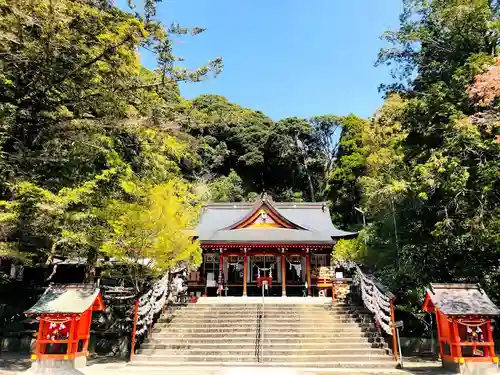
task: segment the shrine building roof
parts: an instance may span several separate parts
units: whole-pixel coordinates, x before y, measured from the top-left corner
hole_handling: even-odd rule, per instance
[[[100,297],[100,290],[97,286],[90,284],[51,284],[40,298],[25,314],[31,315],[40,314],[81,314],[93,306]]]
[[[431,288],[427,289],[427,293],[424,305],[424,311],[433,311],[434,307],[444,314],[450,316],[493,316],[500,315],[500,310],[490,299],[479,285],[475,284],[431,284]]]
[[[244,244],[306,244],[327,245],[334,244],[337,239],[356,236],[357,232],[349,232],[338,229],[334,226],[326,203],[282,202],[275,202],[265,196],[252,203],[245,202],[225,203],[212,203],[205,205],[202,209],[200,222],[195,232],[196,237],[204,244],[219,244],[223,243]]]

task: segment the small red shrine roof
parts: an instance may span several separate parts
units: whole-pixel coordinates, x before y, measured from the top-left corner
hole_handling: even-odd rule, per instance
[[[48,314],[81,314],[90,308],[94,310],[103,310],[104,307],[100,293],[100,289],[96,286],[91,284],[51,284],[46,290],[39,300],[28,310],[24,313],[29,315]]]
[[[490,299],[478,284],[459,284],[453,283],[449,284],[432,284],[427,292],[422,310],[430,312],[436,308],[445,315],[452,316],[495,316],[500,315],[500,310]]]

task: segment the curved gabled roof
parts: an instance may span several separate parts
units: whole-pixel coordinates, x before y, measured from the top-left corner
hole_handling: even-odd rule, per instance
[[[47,314],[81,314],[91,308],[94,310],[103,310],[104,308],[100,294],[100,289],[96,286],[92,284],[51,284],[37,302],[29,309],[24,313],[28,315]]]
[[[423,308],[424,311],[432,311],[436,308],[444,314],[450,316],[496,316],[500,315],[500,309],[495,305],[478,284],[466,284],[450,283],[448,284],[432,284],[427,292]]]
[[[326,203],[285,202],[281,203],[274,202],[264,197],[253,203],[242,202],[230,203],[217,203],[207,204],[202,210],[200,221],[195,234],[202,243],[284,243],[322,244],[326,245],[333,244],[337,239],[356,236],[357,232],[349,232],[338,229],[333,224]],[[288,224],[289,228],[245,228],[244,224],[258,213],[262,208],[277,216],[280,220]]]

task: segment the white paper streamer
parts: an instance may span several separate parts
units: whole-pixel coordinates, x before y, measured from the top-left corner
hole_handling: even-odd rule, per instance
[[[146,293],[139,299],[138,318],[136,336],[140,336],[146,333],[150,324],[152,323],[155,315],[161,311],[166,301],[168,293],[168,273]]]

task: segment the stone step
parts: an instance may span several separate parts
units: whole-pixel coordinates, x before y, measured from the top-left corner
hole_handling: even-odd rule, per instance
[[[269,362],[264,359],[264,363],[252,362],[233,362],[235,361],[214,362],[210,364],[211,366],[236,367],[257,367],[293,368],[300,368],[315,369],[320,368],[325,369],[345,369],[346,373],[336,372],[334,374],[345,375],[366,375],[375,373],[381,375],[381,373],[372,371],[366,372],[357,372],[361,370],[383,369],[383,375],[402,374],[401,372],[394,370],[396,363],[392,360],[366,360],[355,362],[323,361],[321,362],[310,361],[298,362],[283,361]],[[204,368],[209,364],[204,361],[192,361],[188,363],[188,367],[184,362],[172,361],[138,361],[135,359],[128,365],[132,367],[147,367],[149,371],[154,367],[164,369],[160,370],[163,374],[171,368],[175,368],[181,365],[190,369],[195,368]]]
[[[270,310],[277,311],[279,310],[287,312],[296,311],[307,312],[315,312],[326,311],[324,312],[338,311],[342,312],[349,311],[363,311],[370,312],[366,309],[352,306],[310,305],[271,305],[265,304],[264,306],[257,304],[246,305],[242,304],[230,305],[225,306],[221,305],[197,305],[195,304],[188,307],[175,309],[167,309],[173,311],[189,312],[196,311],[253,311]]]
[[[265,356],[308,355],[312,357],[324,355],[354,355],[359,356],[386,355],[385,351],[381,349],[369,348],[346,348],[348,347],[334,349],[330,348],[326,348],[319,346],[315,348],[280,348],[265,345],[259,348],[267,355]],[[146,356],[165,355],[170,356],[174,355],[197,356],[251,356],[255,355],[256,347],[238,348],[212,348],[180,348],[167,350],[152,348],[153,349],[146,348],[142,349],[140,354]]]
[[[159,319],[156,324],[162,323],[185,322],[201,323],[206,322],[210,323],[213,322],[218,322],[222,324],[238,324],[242,322],[255,322],[262,320],[272,322],[279,324],[292,324],[308,322],[314,324],[325,323],[323,324],[334,323],[342,324],[349,323],[374,323],[374,320],[370,318],[344,316],[340,317],[326,316],[322,317],[312,316],[295,316],[291,317],[283,316],[268,316],[266,315],[262,317],[253,316],[249,317],[239,317],[235,316],[219,317],[208,316],[200,317],[174,317],[167,321],[164,319]]]
[[[147,341],[148,343],[161,344],[175,344],[179,345],[188,344],[198,344],[202,343],[207,344],[234,343],[232,344],[255,344],[255,335],[237,336],[200,337],[196,335],[190,337],[188,336],[178,337],[171,335],[166,335],[163,337],[156,335]],[[384,340],[378,336],[370,337],[353,336],[333,337],[326,337],[319,341],[317,337],[304,336],[299,338],[295,337],[295,340],[291,341],[289,338],[282,335],[264,335],[264,341],[266,344],[273,345],[287,343],[309,344],[328,343],[333,343],[347,345],[361,343],[379,343],[383,344]]]
[[[186,310],[179,312],[184,315],[195,314],[193,313],[208,314],[256,314],[259,312],[273,313],[290,314],[340,314],[353,313],[357,311],[345,309],[326,310],[328,309],[308,310],[292,309],[288,310],[278,309],[272,309],[266,308],[264,309],[237,309],[239,310],[231,309],[196,309]]]
[[[312,334],[326,333],[331,334],[360,334],[370,333],[370,336],[380,333],[380,329],[368,324],[353,325],[314,325],[310,324],[281,326],[264,322],[259,325],[254,323],[237,326],[217,326],[216,324],[208,325],[188,325],[184,326],[179,324],[168,326],[161,326],[153,329],[154,335],[166,333],[184,335],[189,333],[204,334],[236,334],[241,331],[243,337],[249,333],[255,333],[260,330],[264,329],[265,331],[270,333],[277,332],[284,334],[291,333],[305,333],[309,332]]]
[[[316,314],[310,314],[292,313],[286,314],[278,312],[266,312],[262,313],[244,313],[232,314],[228,312],[214,313],[195,313],[183,315],[182,316],[176,315],[176,317],[184,319],[195,318],[240,319],[255,319],[258,317],[289,319],[299,319],[303,318],[316,319],[335,319],[358,318],[372,317],[368,315],[350,314],[330,314],[326,313]],[[160,319],[167,319],[170,317],[160,317]]]
[[[372,367],[388,369],[396,367],[392,357],[388,355],[387,345],[379,335],[374,323],[372,315],[365,311],[360,311],[349,305],[268,304],[262,305],[254,304],[235,303],[231,304],[191,304],[174,312],[166,312],[154,326],[153,335],[140,345],[140,353],[135,356],[132,366],[146,366],[150,368],[166,369],[174,367],[192,368],[198,366],[243,366],[247,368],[261,365],[255,351],[255,343],[259,325],[263,328],[264,340],[257,349],[261,351],[265,366],[336,369],[343,368],[366,369]]]
[[[266,314],[263,319],[286,323],[292,322],[304,322],[302,321],[321,322],[329,321],[336,322],[345,322],[360,321],[373,322],[372,317],[350,316],[306,316],[302,315],[294,316],[288,316],[284,315],[278,316],[270,316]],[[258,316],[219,316],[207,315],[205,316],[190,316],[183,317],[175,316],[170,318],[159,318],[157,323],[167,323],[175,320],[186,322],[190,321],[199,322],[209,322],[216,321],[232,323],[239,323],[243,321],[256,321]]]
[[[352,315],[334,316],[328,315],[324,316],[304,315],[270,315],[266,314],[261,316],[253,315],[212,315],[208,314],[206,315],[198,315],[179,317],[181,316],[176,316],[168,318],[159,318],[157,322],[160,323],[167,323],[175,320],[204,322],[202,321],[226,321],[232,323],[238,323],[244,321],[256,321],[259,319],[263,319],[286,323],[290,322],[311,321],[319,322],[324,321],[336,321],[341,322],[354,320],[359,321],[373,322],[373,318],[370,316],[360,316]]]
[[[293,311],[271,310],[266,309],[266,310],[257,311],[251,310],[234,311],[228,310],[219,310],[207,311],[193,310],[189,311],[177,312],[177,315],[185,317],[196,315],[215,315],[220,316],[224,315],[237,316],[245,316],[252,315],[256,316],[259,314],[271,315],[292,316],[300,315],[298,316],[334,316],[367,315],[374,315],[366,312],[352,311],[326,311],[328,310],[320,311]],[[169,315],[166,312],[165,315]]]
[[[316,366],[313,367],[303,366],[292,368],[287,365],[289,364],[272,363],[268,365],[267,363],[261,364],[238,364],[234,367],[225,365],[223,366],[216,364],[198,363],[187,366],[180,364],[170,364],[166,366],[147,366],[147,364],[134,364],[133,362],[128,365],[119,368],[120,373],[134,374],[163,375],[167,373],[170,375],[228,375],[237,373],[241,375],[253,375],[266,370],[262,367],[272,367],[273,374],[278,375],[298,375],[298,371],[303,372],[313,373],[317,372]],[[364,368],[360,367],[356,368],[344,367],[342,368],[325,368],[320,372],[324,375],[330,374],[333,375],[371,375],[376,374],[380,375],[381,368]],[[394,369],[395,364],[391,367],[384,368],[382,375],[404,375],[408,373]]]
[[[185,313],[190,313],[195,311],[212,312],[221,311],[240,312],[249,311],[253,312],[260,311],[282,311],[286,313],[293,312],[311,313],[326,312],[338,312],[342,313],[347,312],[357,312],[355,311],[370,313],[367,309],[363,309],[349,306],[318,306],[296,305],[260,305],[245,305],[240,305],[226,306],[194,305],[190,308],[177,309],[173,311]]]
[[[268,319],[275,319],[284,321],[295,320],[295,321],[302,320],[336,320],[340,321],[345,320],[358,320],[373,321],[373,315],[365,314],[287,314],[268,314],[267,312],[261,315],[253,314],[202,314],[180,315],[164,315],[158,318],[158,322],[168,322],[175,319],[180,320],[225,320],[232,321],[257,319],[260,315]]]
[[[186,312],[197,311],[258,311],[262,310],[291,312],[294,311],[308,312],[329,311],[349,311],[360,310],[358,307],[343,305],[338,306],[324,305],[272,305],[266,304],[263,306],[260,304],[253,304],[247,305],[243,304],[225,305],[209,305],[203,304],[197,305],[193,305],[181,310]]]
[[[372,323],[356,323],[324,322],[326,321],[318,322],[307,321],[290,323],[288,322],[279,322],[263,320],[259,322],[253,321],[240,322],[236,323],[218,322],[191,322],[175,321],[171,323],[158,323],[154,325],[154,329],[177,329],[181,328],[190,329],[218,329],[222,330],[233,329],[238,329],[242,328],[247,329],[256,329],[260,326],[265,326],[274,329],[284,330],[285,331],[291,329],[310,329],[314,330],[329,329],[370,329],[377,330],[376,325]]]
[[[274,307],[269,307],[267,306],[262,309],[251,308],[229,309],[220,308],[206,309],[202,308],[196,309],[189,309],[178,311],[183,314],[191,314],[196,312],[205,313],[219,313],[217,312],[236,314],[250,313],[255,314],[260,311],[281,313],[286,314],[298,313],[303,314],[333,314],[337,313],[342,314],[353,312],[357,310],[344,308],[340,309],[308,309],[292,308],[290,309]]]
[[[350,326],[365,327],[375,327],[375,323],[370,321],[344,321],[323,319],[321,320],[289,320],[291,321],[270,319],[236,320],[232,321],[222,320],[191,320],[175,319],[168,323],[166,322],[158,322],[153,326],[158,327],[172,327],[176,326],[193,327],[212,327],[210,326],[233,327],[244,326],[248,325],[255,326],[259,323],[286,329],[289,327],[303,326],[314,327]]]
[[[345,362],[353,364],[358,362],[371,361],[369,362],[377,361],[388,362],[394,365],[392,358],[384,354],[359,355],[339,354],[340,355],[326,354],[316,355],[312,356],[307,354],[279,355],[268,355],[264,354],[262,358],[264,362],[286,362],[290,364],[305,362],[310,362],[314,359],[316,364],[321,364],[324,362]],[[208,355],[204,354],[196,355],[187,354],[171,355],[145,355],[139,354],[134,357],[134,362],[155,363],[167,362],[174,363],[184,363],[188,364],[191,362],[217,362],[221,363],[228,362],[248,362],[252,363],[257,361],[255,353],[251,353],[247,356],[235,355]]]
[[[318,327],[365,327],[363,328],[375,327],[375,323],[350,320],[346,321],[336,320],[329,320],[313,321],[299,320],[295,321],[271,320],[264,319],[264,324],[269,327],[283,328],[300,326],[313,328]],[[217,321],[218,322],[194,321],[184,320],[175,320],[169,323],[156,323],[155,328],[178,327],[199,327],[197,328],[211,327],[215,325],[219,327],[229,327],[233,328],[237,322]],[[250,322],[240,322],[248,325],[257,326],[257,321]]]
[[[269,338],[274,337],[281,337],[293,339],[298,338],[307,337],[320,339],[323,338],[334,337],[338,339],[347,339],[354,337],[373,337],[379,334],[376,332],[346,331],[334,331],[330,332],[318,331],[273,331],[266,333]],[[238,329],[233,331],[213,332],[202,331],[190,332],[177,332],[161,331],[153,334],[155,338],[161,338],[174,336],[207,338],[226,337],[233,335],[246,336],[255,336],[256,330],[246,331]]]
[[[291,308],[314,309],[346,308],[360,308],[359,306],[347,303],[342,303],[340,302],[332,304],[332,300],[325,300],[324,303],[318,304],[290,303],[285,304],[281,303],[273,303],[268,300],[264,299],[264,307],[269,307],[289,309]],[[232,308],[236,309],[241,308],[257,308],[262,307],[262,299],[258,300],[254,300],[253,303],[228,303],[224,304],[220,303],[194,303],[186,305],[186,309],[207,308]]]
[[[318,306],[296,305],[269,305],[244,305],[224,306],[220,306],[198,305],[192,308],[179,309],[176,311],[180,311],[188,313],[195,311],[230,311],[234,312],[245,311],[261,311],[265,310],[270,311],[275,311],[292,312],[297,311],[306,313],[327,312],[340,312],[364,310],[367,309],[359,309],[354,307],[340,306]]]
[[[230,342],[206,343],[208,342],[185,342],[159,343],[147,341],[141,344],[140,349],[152,349],[163,350],[183,348],[198,349],[204,349],[208,348],[219,349],[235,349],[239,348],[246,349],[255,349],[255,340],[250,341]],[[345,343],[329,342],[323,342],[319,343],[315,342],[276,342],[274,341],[270,342],[265,339],[264,341],[266,346],[270,346],[274,349],[305,349],[309,348],[342,349],[348,347],[350,351],[352,349],[363,349],[377,347],[369,343],[365,340],[357,342],[350,342],[347,347]]]
[[[271,326],[263,325],[260,329],[270,333],[291,334],[305,334],[330,335],[347,334],[352,335],[368,333],[376,333],[378,332],[376,328],[344,327],[331,327],[325,328],[317,327],[313,328],[309,327],[294,326],[287,329],[286,333],[282,333],[284,328],[276,328]],[[258,331],[255,326],[236,327],[220,327],[214,326],[209,328],[195,328],[177,327],[159,328],[153,329],[153,334],[177,334],[181,335],[190,334],[224,334],[228,335],[241,334],[241,335],[254,334]]]
[[[335,309],[316,309],[312,310],[294,309],[272,308],[264,307],[266,308],[260,309],[245,308],[239,309],[193,309],[177,310],[176,313],[183,314],[190,314],[198,312],[201,313],[212,313],[210,314],[219,313],[243,314],[248,313],[255,314],[258,312],[280,312],[284,314],[291,314],[295,313],[306,314],[349,314],[353,313],[368,314],[371,312],[364,310],[359,310],[347,308]]]
[[[292,306],[307,308],[318,308],[341,307],[357,307],[351,303],[339,302],[332,304],[331,299],[326,299],[322,301],[324,302],[319,304],[303,303],[287,303],[285,304],[281,303],[282,299],[280,299],[278,303],[274,303],[265,297],[264,302],[265,306],[283,307],[288,308]],[[186,305],[187,308],[207,307],[216,307],[237,308],[242,306],[246,306],[250,307],[254,306],[262,306],[262,298],[256,299],[252,297],[252,301],[247,301],[244,303],[234,303],[230,302],[226,303],[222,303],[219,301],[214,301],[214,303],[209,303],[207,300],[202,303],[191,303]],[[292,299],[288,299],[288,302],[292,302]],[[283,298],[288,298],[286,297],[280,297]],[[252,302],[254,303],[247,303]]]

